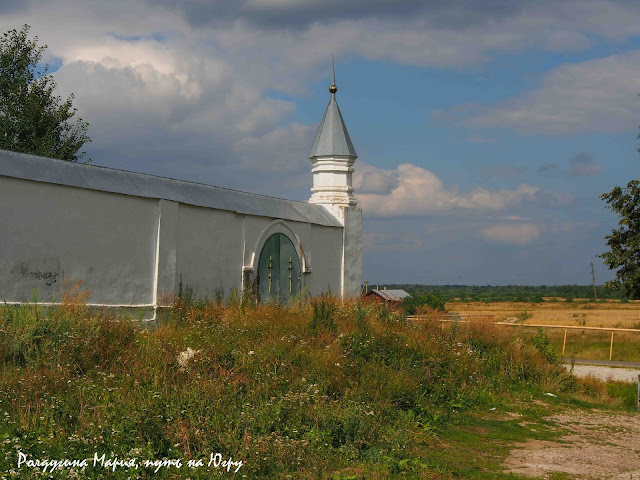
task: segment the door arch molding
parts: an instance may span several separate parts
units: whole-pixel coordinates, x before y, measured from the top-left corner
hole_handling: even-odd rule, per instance
[[[269,223],[261,232],[258,236],[250,255],[250,260],[248,264],[244,266],[244,270],[252,271],[256,270],[260,254],[268,238],[275,233],[281,233],[288,237],[293,244],[295,248],[301,263],[301,269],[302,273],[309,273],[311,269],[304,252],[300,239],[283,220],[277,219]]]

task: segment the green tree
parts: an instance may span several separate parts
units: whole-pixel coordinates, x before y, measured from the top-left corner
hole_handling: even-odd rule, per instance
[[[604,263],[611,269],[616,269],[616,279],[606,283],[605,287],[616,289],[623,288],[626,295],[635,298],[640,298],[640,180],[631,180],[624,189],[617,186],[610,192],[604,194],[599,197],[607,202],[608,208],[620,216],[619,228],[613,230],[611,235],[604,236],[610,251],[598,256],[604,259]]]
[[[427,306],[433,309],[441,311],[445,311],[445,302],[435,295],[430,293],[425,293],[420,295],[416,294],[412,295],[403,299],[402,306],[403,311],[408,315],[415,315],[421,307]]]
[[[69,122],[78,110],[72,106],[73,93],[63,102],[60,97],[53,94],[56,84],[48,71],[48,65],[43,66],[39,64],[46,46],[37,46],[38,38],[28,39],[29,25],[24,25],[20,31],[14,29],[4,33],[0,40],[0,148],[50,157],[76,162],[84,156],[85,152],[80,150],[85,143],[91,141],[87,134],[88,124],[78,117],[74,123]]]

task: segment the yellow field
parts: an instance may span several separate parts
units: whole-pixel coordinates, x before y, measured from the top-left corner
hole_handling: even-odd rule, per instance
[[[640,301],[631,301],[627,303],[612,301],[596,304],[578,300],[569,303],[561,300],[557,302],[532,303],[500,302],[487,303],[483,302],[449,302],[445,305],[448,311],[466,315],[472,315],[479,320],[488,320],[488,316],[493,316],[493,321],[520,324],[560,325],[573,326],[631,328],[638,329],[638,333],[632,332],[616,332],[613,349],[611,349],[611,333],[606,331],[582,330],[545,329],[559,357],[600,360],[612,360],[640,362]],[[530,333],[535,333],[535,329],[531,328]]]
[[[625,303],[611,301],[606,303],[589,303],[577,300],[569,303],[563,301],[538,303],[496,302],[489,303],[481,302],[447,302],[446,307],[449,312],[454,312],[464,315],[493,315],[493,321],[508,321],[516,323],[544,324],[601,327],[640,328],[640,301],[632,301]],[[520,320],[528,316],[524,322]]]

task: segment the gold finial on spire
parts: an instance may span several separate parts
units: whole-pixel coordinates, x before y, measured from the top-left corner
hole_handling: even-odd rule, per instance
[[[332,53],[332,83],[329,88],[330,93],[333,95],[337,92],[337,87],[335,83],[335,73],[334,58]]]

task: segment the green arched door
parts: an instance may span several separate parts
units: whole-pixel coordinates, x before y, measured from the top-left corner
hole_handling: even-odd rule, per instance
[[[260,254],[258,269],[258,294],[261,301],[272,299],[277,297],[280,301],[287,302],[300,291],[300,262],[294,245],[286,235],[277,233],[270,236],[265,243]]]

